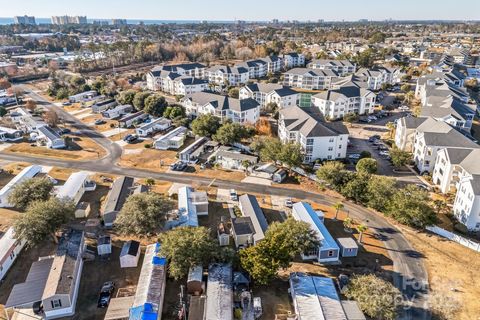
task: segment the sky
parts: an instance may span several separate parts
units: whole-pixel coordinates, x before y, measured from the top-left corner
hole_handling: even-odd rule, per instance
[[[158,20],[236,20],[265,21],[273,19],[286,20],[311,20],[315,21],[319,19],[340,21],[344,20],[349,21],[361,19],[378,20],[390,19],[407,20],[480,20],[480,0],[329,0],[180,0],[33,0],[0,0],[0,17],[12,17],[16,15],[32,15],[43,18],[48,18],[54,15],[86,15],[88,19],[99,18],[116,18]]]

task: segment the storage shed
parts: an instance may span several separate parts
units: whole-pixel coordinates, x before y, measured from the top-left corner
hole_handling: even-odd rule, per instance
[[[89,215],[91,210],[90,203],[88,202],[81,202],[76,206],[75,213],[75,218],[85,218]]]
[[[103,235],[105,236],[100,236],[97,241],[97,252],[99,256],[102,256],[111,254],[112,252],[111,237],[107,235]]]
[[[190,268],[189,271],[187,281],[187,293],[190,294],[195,295],[199,295],[203,293],[203,266],[199,265]]]
[[[140,243],[136,241],[132,240],[125,242],[124,244],[121,251],[120,256],[120,264],[121,268],[137,267],[141,251],[140,248]]]
[[[353,257],[357,256],[358,252],[358,246],[356,242],[353,238],[337,238],[336,240],[340,248],[340,253],[342,257]]]

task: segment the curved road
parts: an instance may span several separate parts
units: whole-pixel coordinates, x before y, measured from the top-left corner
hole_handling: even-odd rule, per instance
[[[331,206],[339,200],[316,193],[299,190],[295,190],[274,186],[269,186],[217,179],[213,179],[185,174],[160,173],[141,169],[120,167],[116,163],[122,153],[121,147],[84,124],[79,120],[59,107],[54,106],[37,94],[26,89],[30,96],[48,108],[53,109],[62,117],[71,123],[82,134],[91,138],[107,151],[107,156],[99,160],[77,161],[37,157],[37,156],[0,153],[0,159],[18,162],[28,162],[40,165],[61,167],[119,175],[125,175],[140,178],[150,178],[179,183],[190,184],[194,182],[204,185],[213,185],[219,188],[229,189],[234,188],[244,192],[250,192],[291,197],[316,202],[320,204]],[[401,291],[406,299],[411,302],[410,308],[404,308],[399,318],[417,320],[430,319],[427,302],[428,275],[423,265],[421,255],[416,252],[399,230],[384,218],[361,206],[345,201],[345,208],[355,220],[361,221],[376,232],[384,242],[394,264],[394,283]]]

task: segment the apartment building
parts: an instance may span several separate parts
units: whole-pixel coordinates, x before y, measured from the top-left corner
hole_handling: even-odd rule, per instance
[[[355,81],[361,81],[366,83],[366,87],[370,90],[376,91],[381,90],[384,84],[393,85],[400,83],[402,74],[399,68],[376,67],[371,69],[362,68],[358,70],[355,74]]]
[[[260,108],[265,108],[269,103],[274,103],[281,109],[283,108],[297,105],[297,102],[299,98],[299,93],[289,88],[279,84],[267,83],[255,83],[241,88],[239,91],[239,97],[241,100],[251,98],[255,100],[260,104]]]
[[[349,132],[347,128],[340,122],[327,122],[317,108],[301,108],[297,106],[294,106],[280,110],[278,130],[278,136],[283,143],[292,142],[299,143],[305,154],[304,163],[310,163],[318,159],[329,160],[341,159],[346,157]]]
[[[376,96],[372,91],[367,88],[361,86],[362,83],[350,81],[351,82],[346,82],[337,88],[322,92],[312,96],[312,105],[318,108],[323,115],[329,119],[340,119],[348,113],[354,113],[362,115],[366,114],[370,114],[374,112],[374,108]]]
[[[413,154],[415,163],[417,168],[420,173],[427,172],[433,172],[434,167],[438,151],[445,148],[464,149],[475,149],[479,146],[450,125],[444,122],[431,118],[427,118],[416,130],[413,148]]]
[[[325,70],[305,68],[294,68],[284,73],[284,85],[297,88],[308,90],[327,90],[331,88],[333,83],[338,80],[339,74],[332,70]]]
[[[464,171],[464,175],[460,176],[458,187],[453,207],[454,216],[470,230],[475,231],[480,230],[480,174],[471,174]]]
[[[29,16],[25,15],[23,16],[15,16],[14,19],[14,24],[25,25],[36,25],[36,21],[34,16]]]
[[[233,67],[220,65],[216,65],[205,70],[204,77],[211,83],[224,86],[230,85],[232,86],[236,86],[247,83],[249,79],[250,74],[248,69],[244,67],[236,66]]]
[[[317,59],[310,62],[306,67],[313,69],[328,70],[332,70],[336,72],[341,76],[346,76],[352,74],[356,72],[356,65],[347,60],[341,60],[321,59]]]
[[[165,78],[166,78],[172,73],[181,76],[189,76],[195,78],[201,79],[204,77],[204,73],[206,66],[202,64],[198,63],[183,63],[185,64],[164,65],[153,68],[146,76],[147,86],[148,89],[154,91],[163,91],[163,88],[167,88],[167,85],[163,83]]]
[[[428,118],[424,117],[402,117],[396,122],[395,139],[395,143],[396,147],[403,151],[412,152],[413,150],[413,145],[415,138],[416,129]]]
[[[194,117],[204,114],[211,114],[219,117],[221,121],[228,120],[239,123],[248,123],[252,124],[256,123],[259,118],[260,112],[260,106],[258,102],[250,98],[242,100],[220,95],[206,92],[199,92],[187,96],[181,101],[186,110],[187,115]]]
[[[253,60],[248,60],[242,63],[236,64],[234,67],[247,69],[249,73],[249,79],[253,79],[265,77],[268,73],[269,71],[268,63],[262,59],[257,59]]]
[[[285,69],[289,69],[299,67],[304,67],[305,65],[305,57],[304,55],[299,53],[292,52],[290,53],[285,54],[282,56],[283,60]]]
[[[57,25],[79,24],[87,24],[87,17],[85,16],[70,16],[64,15],[66,16],[52,16],[51,19],[52,24]]]

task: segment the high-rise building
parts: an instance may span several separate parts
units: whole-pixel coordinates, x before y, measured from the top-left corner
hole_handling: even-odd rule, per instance
[[[23,16],[15,16],[14,18],[14,22],[15,24],[28,25],[34,25],[36,24],[35,17],[33,16],[29,16],[25,15]]]
[[[76,24],[87,24],[87,17],[85,16],[70,16],[64,15],[66,16],[52,16],[51,20],[53,25],[57,25]]]
[[[112,19],[112,25],[117,26],[127,25],[127,20],[125,19]]]

